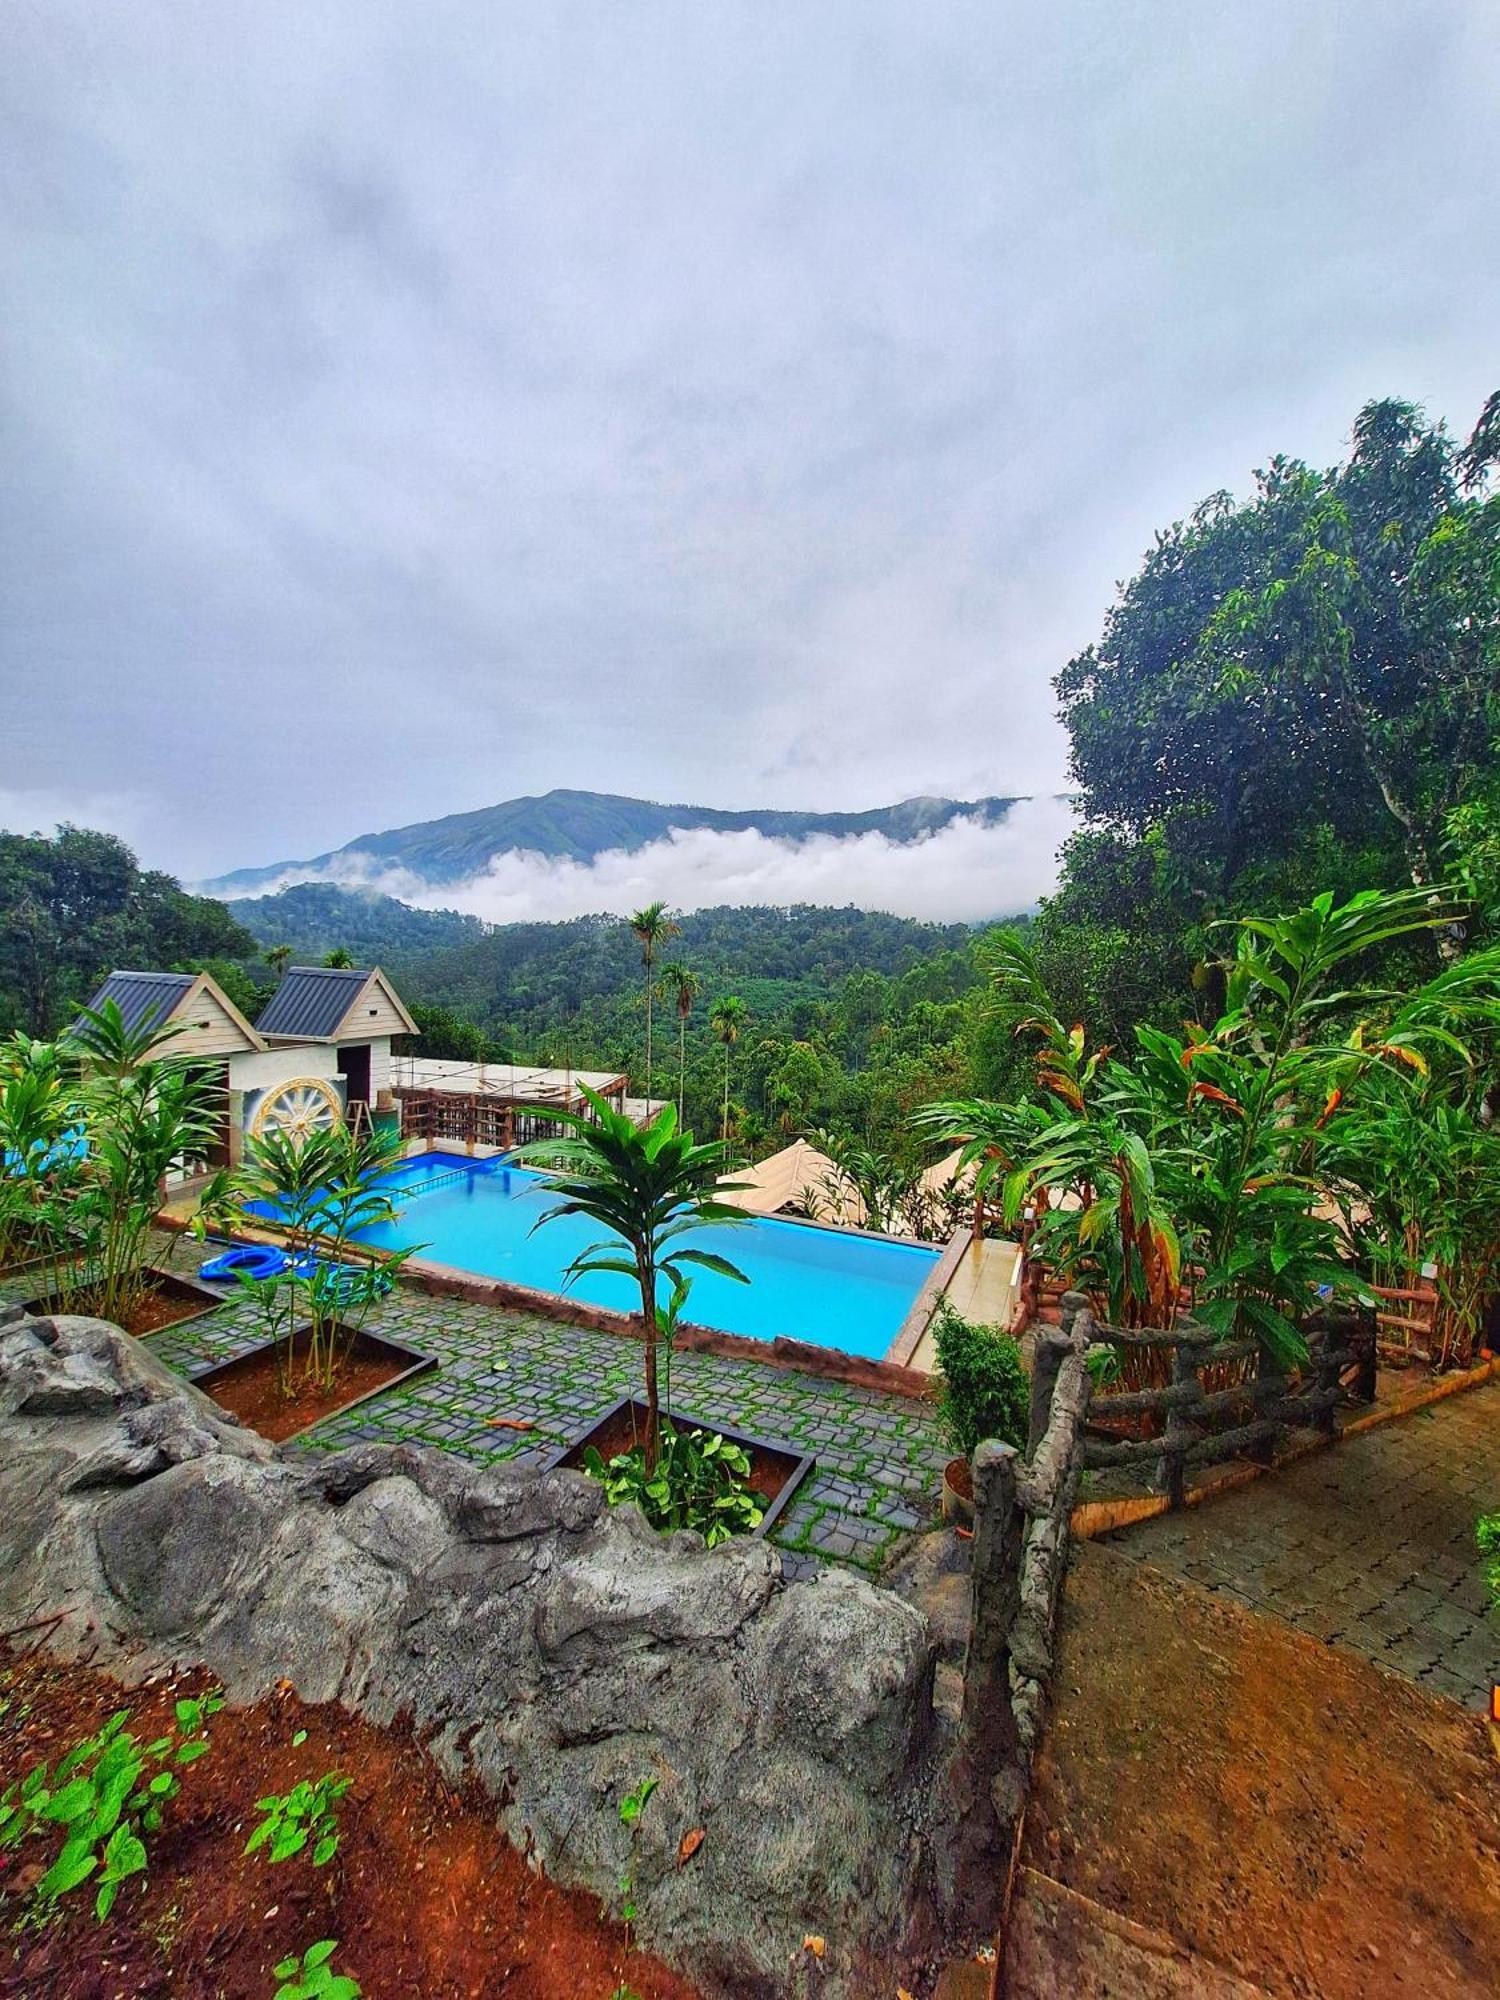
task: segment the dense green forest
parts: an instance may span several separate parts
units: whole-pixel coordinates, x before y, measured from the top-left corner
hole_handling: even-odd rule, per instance
[[[1138,1022],[1172,1027],[1221,1009],[1226,919],[1295,905],[1317,892],[1442,885],[1461,917],[1448,931],[1389,944],[1374,969],[1395,988],[1420,983],[1443,961],[1495,936],[1500,893],[1500,505],[1489,484],[1500,443],[1500,395],[1463,446],[1402,402],[1374,402],[1359,414],[1345,462],[1325,470],[1274,458],[1245,502],[1218,493],[1162,534],[1109,612],[1099,641],[1063,667],[1055,682],[1084,823],[1067,848],[1060,890],[1024,928],[1058,1016],[1084,1024],[1090,1043],[1127,1044]],[[0,1025],[53,1026],[111,963],[212,964],[245,1005],[271,986],[274,945],[306,959],[336,948],[388,966],[420,1013],[427,1052],[624,1068],[644,1082],[645,987],[640,943],[625,919],[499,926],[315,884],[234,906],[233,914],[137,868],[117,841],[66,829],[55,843],[7,836],[0,848]],[[716,908],[683,915],[655,953],[655,1091],[676,1096],[681,1062],[686,1114],[701,1129],[717,1124],[727,1046],[734,1129],[750,1148],[814,1126],[839,1126],[870,1144],[911,1156],[910,1112],[937,1098],[1021,1090],[1030,1059],[996,1004],[991,972],[999,932],[923,924],[858,910]],[[743,1011],[716,1034],[711,1003],[730,994]]]

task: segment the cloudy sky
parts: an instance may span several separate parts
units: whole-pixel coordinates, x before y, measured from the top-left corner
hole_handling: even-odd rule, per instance
[[[124,832],[150,861],[189,875],[320,851],[365,831],[565,783],[710,804],[860,807],[915,793],[1052,792],[1066,772],[1048,684],[1162,524],[1280,450],[1331,461],[1364,398],[1401,392],[1466,429],[1500,374],[1500,31],[1485,0],[1158,0],[1015,10],[988,0],[698,0],[519,7],[508,0],[9,1],[0,17],[0,396],[8,475],[0,492],[0,824],[37,826],[64,814]]]

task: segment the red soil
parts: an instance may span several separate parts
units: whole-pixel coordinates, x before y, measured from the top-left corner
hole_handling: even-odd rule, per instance
[[[358,1342],[337,1370],[330,1389],[301,1375],[306,1353],[306,1338],[299,1334],[293,1351],[293,1393],[285,1394],[279,1382],[275,1355],[265,1347],[232,1363],[203,1386],[214,1400],[271,1441],[282,1441],[395,1379],[413,1365],[408,1358],[362,1347]]]
[[[645,2000],[695,2000],[692,1987],[653,1958],[633,1952],[591,1896],[563,1891],[532,1870],[496,1829],[491,1802],[453,1790],[407,1734],[377,1730],[333,1705],[308,1707],[284,1691],[242,1709],[226,1708],[209,1723],[210,1752],[186,1769],[161,1831],[148,1839],[148,1873],[129,1879],[108,1922],[96,1925],[87,1886],[70,1899],[57,1922],[21,1935],[0,1958],[0,1997],[48,1995],[48,2000],[270,2000],[275,1963],[326,1937],[339,1940],[333,1968],[359,1978],[366,2000],[489,2000],[606,2000],[623,1981]],[[173,1699],[213,1686],[201,1671],[126,1690],[100,1672],[31,1656],[0,1664],[0,1791],[41,1759],[53,1760],[117,1709],[129,1706],[136,1734],[147,1739],[171,1725]],[[332,1863],[313,1869],[306,1851],[279,1865],[244,1853],[257,1798],[334,1770],[355,1782],[339,1810],[341,1845]],[[0,1895],[0,1918],[8,1927],[18,1910]]]

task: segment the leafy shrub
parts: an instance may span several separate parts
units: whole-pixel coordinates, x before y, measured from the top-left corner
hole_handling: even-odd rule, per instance
[[[594,1446],[586,1449],[584,1470],[603,1484],[609,1504],[638,1503],[651,1526],[665,1533],[687,1527],[702,1534],[709,1548],[758,1525],[765,1510],[759,1497],[750,1489],[751,1463],[745,1451],[719,1434],[696,1429],[683,1432],[665,1424],[660,1432],[659,1453],[654,1470],[647,1469],[645,1444],[640,1443],[606,1461]]]
[[[1476,1523],[1476,1539],[1480,1552],[1487,1558],[1485,1574],[1494,1607],[1500,1611],[1500,1513],[1480,1516]]]
[[[955,1453],[969,1458],[980,1441],[994,1437],[1023,1451],[1027,1442],[1030,1385],[1017,1342],[998,1328],[967,1322],[944,1298],[939,1304],[933,1332],[942,1379],[938,1403],[940,1419]]]
[[[248,1855],[269,1843],[269,1860],[275,1864],[293,1857],[313,1839],[312,1865],[319,1868],[332,1859],[340,1842],[335,1809],[352,1786],[352,1779],[330,1772],[314,1783],[303,1779],[286,1795],[270,1795],[255,1802],[263,1816],[243,1850]]]
[[[274,1974],[279,1982],[272,2000],[359,2000],[363,1989],[353,1976],[333,1973],[330,1961],[338,1946],[336,1939],[324,1939],[309,1947],[301,1957],[289,1956],[274,1967]]]
[[[0,1852],[13,1849],[32,1838],[62,1838],[58,1852],[31,1892],[36,1915],[50,1917],[61,1897],[96,1877],[95,1916],[102,1923],[112,1910],[122,1882],[146,1869],[147,1853],[144,1836],[161,1828],[164,1807],[181,1789],[177,1771],[207,1752],[205,1720],[224,1705],[220,1695],[202,1699],[177,1701],[174,1732],[142,1746],[129,1731],[130,1711],[117,1711],[100,1731],[67,1751],[53,1770],[41,1763],[0,1795]]]

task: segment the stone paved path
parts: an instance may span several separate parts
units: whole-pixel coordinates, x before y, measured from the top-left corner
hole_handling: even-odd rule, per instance
[[[425,1441],[480,1461],[546,1461],[623,1395],[641,1392],[642,1347],[634,1341],[496,1307],[433,1297],[403,1287],[371,1315],[369,1325],[438,1358],[439,1369],[316,1426],[292,1449],[336,1449],[364,1439]],[[935,1513],[946,1449],[932,1405],[747,1361],[684,1353],[673,1364],[674,1401],[682,1412],[810,1451],[818,1462],[772,1530],[793,1574],[824,1557],[875,1570],[893,1543]],[[228,1302],[222,1309],[151,1337],[153,1352],[189,1377],[241,1353],[264,1337],[251,1307]],[[197,1244],[179,1243],[173,1249],[172,1268],[193,1276],[207,1252]],[[494,1416],[532,1423],[531,1432],[489,1427]],[[25,1296],[25,1279],[0,1281],[0,1296]]]
[[[1109,1543],[1120,1553],[1196,1582],[1321,1640],[1338,1644],[1467,1706],[1487,1706],[1491,1682],[1500,1678],[1500,1615],[1490,1613],[1473,1531],[1478,1513],[1500,1510],[1500,1382],[1447,1399],[1413,1416],[1384,1424],[1221,1499],[1120,1532]]]

